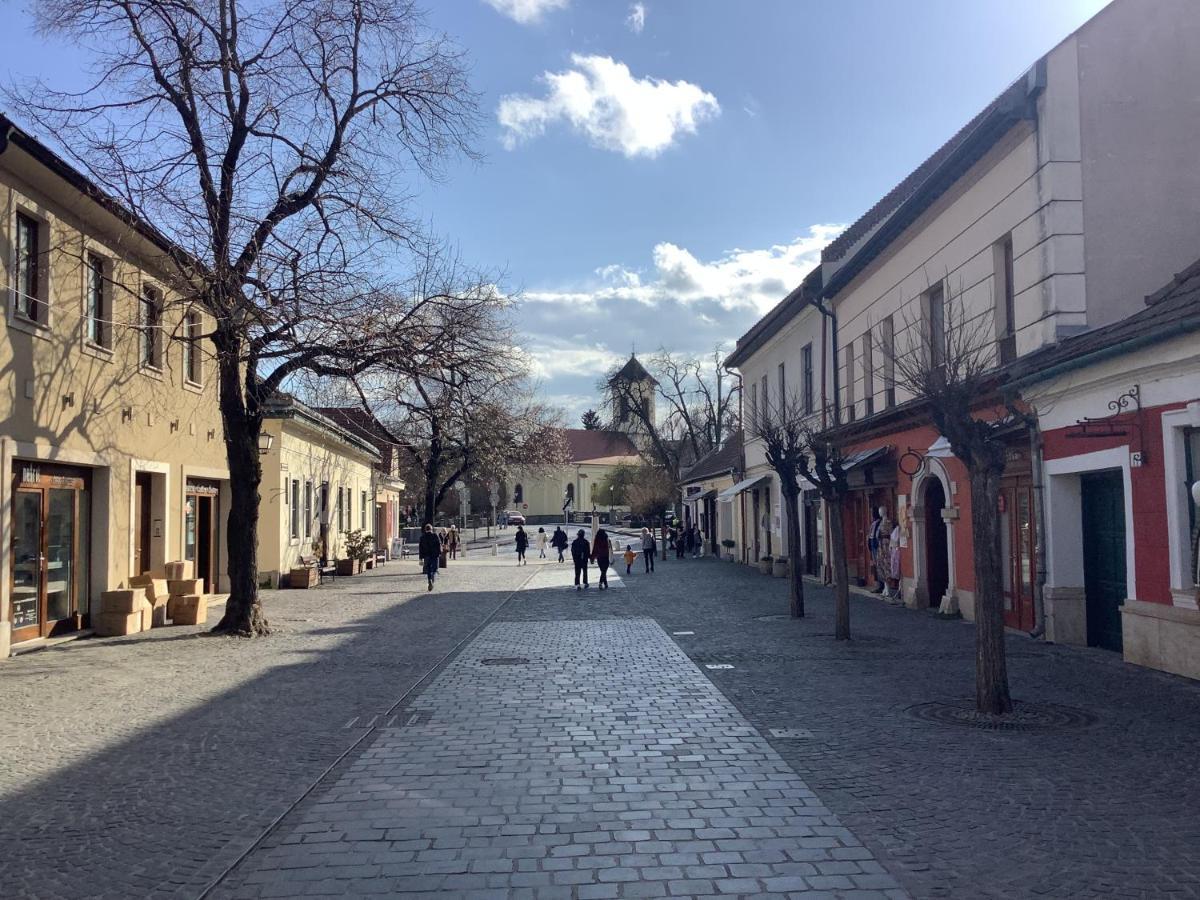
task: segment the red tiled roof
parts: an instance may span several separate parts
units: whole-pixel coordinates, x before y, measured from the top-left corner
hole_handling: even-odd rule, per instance
[[[567,445],[571,461],[577,463],[593,459],[616,456],[638,456],[638,450],[628,436],[621,432],[601,430],[575,429],[563,429],[562,433]]]

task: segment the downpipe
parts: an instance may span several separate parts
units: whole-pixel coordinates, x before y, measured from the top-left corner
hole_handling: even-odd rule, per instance
[[[1036,570],[1033,588],[1035,619],[1035,627],[1028,635],[1035,639],[1044,639],[1046,627],[1044,589],[1047,578],[1045,546],[1045,535],[1043,445],[1040,428],[1036,417],[1031,417],[1030,430],[1030,451],[1033,486],[1033,508],[1035,523],[1035,566]]]

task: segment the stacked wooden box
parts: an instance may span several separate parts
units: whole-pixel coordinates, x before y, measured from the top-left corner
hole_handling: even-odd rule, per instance
[[[93,628],[98,636],[117,636],[134,634],[151,628],[152,622],[153,608],[146,598],[146,592],[143,587],[102,592],[101,598],[101,611],[94,617]]]
[[[154,627],[160,627],[167,624],[169,591],[167,579],[152,574],[130,577],[130,588],[144,588],[146,599],[152,608],[151,622]]]

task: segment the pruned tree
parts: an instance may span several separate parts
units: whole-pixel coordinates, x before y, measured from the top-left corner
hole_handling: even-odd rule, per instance
[[[953,453],[967,470],[971,491],[971,526],[976,587],[976,701],[978,712],[1000,716],[1013,711],[1007,673],[1004,624],[1003,565],[1000,520],[996,513],[1006,458],[1005,432],[1012,428],[1016,411],[1005,408],[998,393],[995,325],[990,311],[971,312],[959,291],[956,295],[946,291],[940,307],[905,317],[904,330],[908,340],[883,349],[893,359],[897,382],[924,402],[935,428],[948,442]]]
[[[601,478],[597,485],[597,493],[601,499],[607,499],[611,505],[629,506],[631,487],[637,479],[643,467],[623,463],[614,466]]]
[[[675,503],[676,491],[675,482],[665,470],[654,466],[647,465],[637,467],[635,476],[628,486],[627,495],[631,511],[652,520],[662,520],[664,511]]]
[[[585,430],[598,430],[602,429],[603,425],[600,415],[593,409],[588,409],[581,415],[581,422]]]
[[[677,482],[683,469],[697,461],[738,429],[738,401],[736,384],[723,367],[723,355],[718,351],[708,356],[684,355],[661,349],[647,360],[647,369],[657,382],[652,389],[664,408],[661,414],[648,403],[642,393],[642,386],[615,377],[617,369],[607,375],[600,386],[616,407],[627,409],[644,441],[639,446],[650,461],[666,470]]]
[[[216,631],[253,636],[269,631],[257,593],[258,491],[261,475],[258,445],[264,402],[299,371],[336,378],[364,370],[383,359],[405,359],[417,367],[442,353],[442,340],[425,315],[428,307],[455,303],[454,297],[416,301],[404,285],[378,279],[393,266],[394,248],[414,239],[399,186],[406,167],[436,178],[447,155],[469,153],[477,112],[461,51],[428,30],[418,9],[405,0],[211,0],[45,0],[33,7],[40,29],[91,48],[93,87],[75,94],[32,83],[9,93],[14,109],[50,134],[92,178],[165,235],[173,248],[166,261],[186,302],[200,304],[216,319],[209,339],[216,359],[232,497],[227,533],[230,597]]]
[[[850,639],[848,575],[842,518],[848,490],[840,449],[832,433],[821,429],[819,416],[807,410],[803,397],[793,394],[778,398],[773,404],[760,403],[751,413],[745,426],[748,439],[761,442],[766,461],[779,478],[787,525],[787,550],[789,561],[789,603],[791,615],[797,619],[805,615],[801,562],[803,558],[799,509],[803,482],[811,484],[819,491],[830,517],[830,539],[835,589],[835,637],[839,640]]]

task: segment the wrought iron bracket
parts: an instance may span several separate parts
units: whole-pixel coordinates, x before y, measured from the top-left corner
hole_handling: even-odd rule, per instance
[[[1107,403],[1111,414],[1101,417],[1085,417],[1078,420],[1072,430],[1065,435],[1069,438],[1104,438],[1134,435],[1136,439],[1131,442],[1133,450],[1139,453],[1142,463],[1148,462],[1148,453],[1144,445],[1143,411],[1140,400],[1140,386],[1135,384],[1132,388]]]

